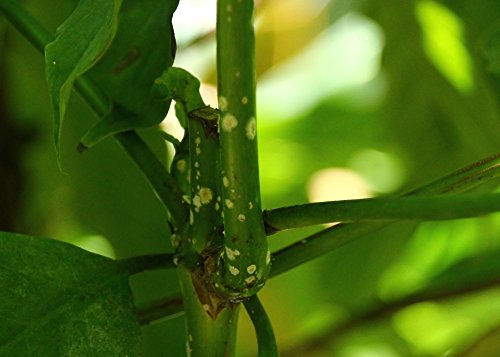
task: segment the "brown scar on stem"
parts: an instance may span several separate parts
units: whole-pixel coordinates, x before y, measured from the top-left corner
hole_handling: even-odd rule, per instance
[[[208,110],[212,111],[218,115],[218,110],[209,106],[207,106],[202,108],[196,109],[188,113],[188,117],[197,121],[202,125],[206,138],[211,137],[218,141],[219,141],[218,122],[217,118],[212,118],[208,119],[204,117],[204,113]]]
[[[209,249],[201,253],[203,257],[204,261],[201,267],[192,271],[191,272],[191,278],[197,295],[201,305],[206,306],[205,311],[214,321],[220,313],[227,308],[235,308],[236,305],[218,292],[214,287],[211,280],[217,266],[216,263],[219,256],[219,250]]]

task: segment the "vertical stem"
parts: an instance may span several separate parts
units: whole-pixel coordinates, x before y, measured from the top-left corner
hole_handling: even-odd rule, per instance
[[[179,266],[178,274],[182,292],[187,335],[186,346],[186,356],[235,356],[236,337],[238,316],[238,305],[229,304],[221,309],[213,308],[221,305],[213,299],[217,299],[207,291],[203,291],[206,286],[203,281],[198,281],[196,275]]]
[[[258,347],[258,353],[259,357],[279,357],[278,350],[274,333],[270,320],[266,312],[257,295],[256,294],[243,303],[254,325],[257,337]]]
[[[270,262],[261,209],[258,164],[256,126],[254,37],[253,18],[254,5],[252,0],[217,0],[217,59],[220,120],[219,126],[220,134],[222,189],[222,201],[224,208],[225,248],[220,260],[219,275],[216,279],[216,286],[232,299],[236,300],[252,295],[262,287],[270,269]]]

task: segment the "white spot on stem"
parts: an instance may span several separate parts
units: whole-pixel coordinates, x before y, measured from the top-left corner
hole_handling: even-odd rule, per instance
[[[248,103],[248,97],[244,96],[243,96],[241,100],[241,103],[245,105],[246,104]]]
[[[227,208],[232,209],[234,207],[234,203],[229,199],[225,199],[225,203],[227,207]]]
[[[202,204],[207,204],[212,201],[213,195],[212,190],[209,188],[205,187],[201,187],[199,190],[198,194],[200,198]]]
[[[237,249],[233,250],[230,248],[226,246],[225,249],[226,254],[229,260],[235,260],[238,255],[239,257],[240,253]]]
[[[225,175],[222,180],[223,180],[223,183],[224,187],[228,187],[229,185],[229,181],[227,177]]]
[[[249,265],[247,268],[248,275],[249,274],[254,274],[256,270],[256,268],[257,268],[255,264],[251,264],[253,265]]]
[[[231,274],[235,276],[239,274],[239,272],[240,272],[238,268],[235,267],[230,265],[229,268]]]
[[[199,195],[195,195],[193,198],[193,205],[195,206],[195,210],[196,209],[200,210],[199,209],[202,205],[201,199]]]
[[[254,139],[256,135],[256,121],[255,117],[251,117],[246,126],[246,135],[249,140],[254,140]]]
[[[252,284],[256,279],[257,278],[253,275],[250,276],[245,279],[246,284],[247,283],[248,284]]]
[[[238,124],[238,122],[235,116],[231,114],[227,114],[223,117],[222,122],[222,126],[223,130],[227,132],[231,132]]]
[[[240,222],[244,222],[246,219],[245,215],[244,214],[240,214],[238,215],[238,219]]]
[[[228,108],[228,103],[227,99],[223,96],[222,96],[220,97],[219,98],[219,107],[222,111],[226,111]]]

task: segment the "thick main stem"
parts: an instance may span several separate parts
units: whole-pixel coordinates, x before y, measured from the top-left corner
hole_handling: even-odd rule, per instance
[[[270,269],[270,258],[268,250],[261,209],[258,164],[256,126],[255,75],[253,13],[254,5],[252,0],[217,0],[217,53],[218,89],[220,116],[219,129],[220,135],[222,189],[222,201],[224,208],[225,247],[219,267],[219,276],[216,283],[221,290],[235,300],[252,295],[262,287]]]
[[[197,274],[180,267],[178,271],[179,280],[181,287],[183,297],[186,329],[187,333],[186,350],[187,356],[234,356],[235,350],[238,314],[238,305],[229,303],[221,307],[221,302],[215,301],[218,297],[210,292],[206,281],[199,280]],[[213,309],[214,306],[218,306],[219,308]]]

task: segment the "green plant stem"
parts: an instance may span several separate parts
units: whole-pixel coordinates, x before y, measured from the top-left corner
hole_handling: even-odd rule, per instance
[[[340,224],[319,232],[299,241],[280,250],[272,255],[272,267],[271,276],[276,276],[304,263],[312,260],[361,237],[378,230],[386,226],[391,223],[385,222],[375,222],[371,223]],[[468,166],[442,178],[438,179],[415,190],[406,195],[419,195],[448,194],[464,192],[496,178],[500,176],[500,155],[496,155]]]
[[[408,192],[403,196],[418,195],[423,195],[428,194],[432,195],[437,194],[449,194],[465,192],[496,178],[500,176],[500,152],[493,155],[473,163],[472,164],[457,170],[443,177]]]
[[[203,280],[197,281],[194,274],[180,266],[178,272],[183,297],[186,329],[187,334],[186,349],[187,355],[196,357],[200,356],[234,356],[236,343],[237,320],[239,309],[239,305],[228,303],[223,308],[217,300],[217,296],[210,293],[205,289],[210,288],[208,281]]]
[[[452,196],[386,198],[364,199],[314,203],[280,208],[264,212],[264,219],[269,233],[281,230],[319,224],[337,222],[385,221],[404,220],[445,220],[472,217],[500,211],[500,192],[491,194],[472,194]]]
[[[179,294],[171,296],[143,304],[137,307],[135,313],[137,319],[140,324],[144,326],[161,320],[176,318],[184,313],[183,308],[182,296]]]
[[[189,215],[188,206],[182,199],[182,194],[178,185],[159,160],[135,131],[129,131],[121,133],[115,134],[114,137],[121,145],[145,176],[159,198],[167,208],[171,216],[176,227],[181,228],[187,223]]]
[[[54,40],[53,36],[44,29],[32,16],[27,13],[17,0],[0,0],[0,12],[2,12],[8,21],[32,44],[38,51],[43,52],[45,45]]]
[[[257,295],[254,295],[244,302],[244,305],[254,325],[257,337],[258,347],[258,353],[259,357],[275,357],[279,356],[277,345],[273,329],[269,318]]]
[[[168,173],[159,160],[134,131],[119,133],[114,136],[141,170],[162,202],[170,213],[177,228],[181,227],[188,221],[188,207],[182,200],[182,194],[175,181]],[[46,45],[54,40],[53,36],[47,31],[14,0],[0,0],[0,10],[18,31],[30,41],[38,51],[43,52]],[[95,112],[98,117],[104,116],[109,110],[110,102],[89,79],[82,77],[75,82],[76,89]]]
[[[158,97],[167,100],[173,99],[176,103],[176,112],[186,119],[188,128],[188,146],[189,157],[186,161],[189,165],[189,195],[191,204],[189,234],[185,237],[187,241],[182,243],[183,248],[194,248],[198,253],[209,247],[216,245],[214,240],[219,240],[219,231],[222,226],[222,219],[219,211],[220,207],[219,150],[217,127],[218,112],[206,105],[200,94],[200,81],[188,72],[180,68],[172,67],[165,71],[155,82],[155,87]],[[172,169],[178,178],[187,168],[185,164],[180,173],[178,166]]]
[[[151,270],[164,269],[175,268],[176,266],[174,263],[174,254],[165,253],[163,254],[155,254],[139,256],[123,259],[118,261],[119,270],[123,271],[127,273],[127,275],[132,275],[140,273],[146,271]]]
[[[289,270],[298,265],[302,264],[363,236],[374,232],[387,226],[390,222],[373,222],[371,223],[342,224],[329,228],[296,243],[279,251],[273,255],[274,264],[271,272],[271,276],[276,276]],[[500,176],[500,155],[495,155],[459,170],[451,174],[423,186],[410,192],[405,196],[414,195],[426,195],[442,193],[460,193],[495,179]],[[426,300],[432,297],[427,295]],[[461,196],[449,196],[451,198]]]
[[[255,72],[253,15],[254,5],[252,0],[217,0],[217,64],[220,119],[219,124],[220,140],[222,188],[222,201],[224,214],[225,248],[219,268],[220,275],[217,283],[221,290],[236,300],[252,295],[262,287],[269,273],[270,261],[261,208],[257,147],[255,88]]]

